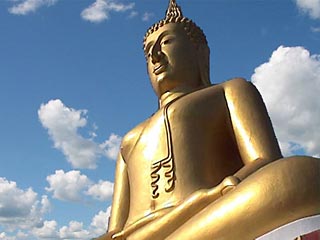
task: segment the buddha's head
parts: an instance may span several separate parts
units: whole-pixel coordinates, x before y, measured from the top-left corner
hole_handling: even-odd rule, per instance
[[[209,74],[209,49],[206,38],[202,30],[194,23],[190,19],[183,17],[181,10],[174,0],[170,0],[169,7],[166,13],[166,17],[162,20],[152,26],[147,32],[144,39],[144,50],[148,67],[148,71],[152,85],[156,93],[159,97],[164,93],[173,89],[186,88],[193,88],[210,85]]]

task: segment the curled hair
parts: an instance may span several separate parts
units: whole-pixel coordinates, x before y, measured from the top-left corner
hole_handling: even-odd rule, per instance
[[[177,17],[179,18],[165,19],[164,19],[155,24],[151,27],[149,28],[144,37],[143,46],[144,51],[146,50],[145,47],[146,39],[153,33],[166,24],[170,23],[174,23],[181,24],[191,42],[195,45],[197,49],[202,45],[208,45],[206,38],[201,28],[196,25],[193,21],[185,17]]]
[[[197,49],[202,45],[208,45],[205,34],[203,32],[201,28],[196,25],[193,21],[183,16],[180,6],[178,6],[175,0],[170,0],[169,6],[167,11],[166,14],[165,18],[156,23],[148,29],[144,37],[143,46],[144,52],[145,50],[145,44],[147,37],[153,33],[166,24],[171,23],[175,23],[182,24],[185,31],[191,42],[193,42]]]

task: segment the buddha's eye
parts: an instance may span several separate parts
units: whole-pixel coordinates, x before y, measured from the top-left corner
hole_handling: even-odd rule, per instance
[[[169,39],[165,39],[161,42],[161,46],[169,44],[173,41],[172,40],[171,38],[167,38]]]
[[[145,55],[146,59],[149,59],[151,57],[152,53],[151,54],[152,45],[150,44],[149,43],[145,50]]]
[[[151,56],[151,51],[149,50],[147,51],[145,51],[145,55],[146,59],[149,59]]]

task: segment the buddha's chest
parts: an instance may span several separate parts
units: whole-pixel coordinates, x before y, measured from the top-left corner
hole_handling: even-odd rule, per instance
[[[197,170],[202,171],[204,165],[195,159],[203,159],[211,153],[205,153],[212,150],[206,146],[212,145],[212,137],[215,131],[219,132],[223,118],[222,111],[215,112],[213,108],[204,104],[197,104],[197,102],[180,101],[163,107],[158,111],[146,122],[145,126],[126,161],[128,165],[130,180],[146,188],[146,192],[151,195],[153,199],[158,199],[173,192],[177,188],[177,184],[185,182],[184,178],[196,184],[201,180],[195,179],[201,175],[196,173]]]
[[[146,123],[139,138],[135,143],[128,160],[139,158],[146,165],[158,162],[163,159],[166,159],[172,157],[178,158],[179,154],[182,150],[181,147],[191,147],[197,145],[196,142],[211,141],[206,135],[211,135],[215,132],[219,132],[225,126],[225,116],[224,111],[214,111],[220,108],[210,108],[209,104],[206,106],[181,100],[175,103],[170,104],[158,110]]]

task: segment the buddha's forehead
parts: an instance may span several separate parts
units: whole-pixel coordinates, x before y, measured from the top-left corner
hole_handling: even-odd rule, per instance
[[[158,30],[149,35],[146,40],[145,45],[148,45],[148,43],[153,42],[155,42],[160,38],[166,35],[180,35],[178,36],[185,35],[186,37],[186,34],[183,29],[183,24],[179,23],[168,23],[166,24],[158,29]]]

